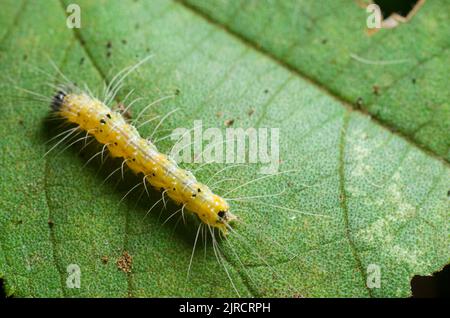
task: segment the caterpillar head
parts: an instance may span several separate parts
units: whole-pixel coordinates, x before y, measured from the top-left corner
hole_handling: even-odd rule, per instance
[[[221,197],[217,195],[213,194],[213,198],[214,206],[212,216],[214,219],[214,223],[211,225],[219,229],[223,235],[228,234],[229,227],[229,223],[237,219],[235,215],[230,212],[230,208],[227,202]]]
[[[207,198],[202,204],[197,206],[193,209],[202,222],[214,228],[218,228],[223,235],[227,235],[229,230],[229,224],[238,218],[230,212],[230,208],[227,202],[221,197],[215,194],[210,193]],[[208,202],[204,205],[205,201]]]
[[[61,107],[63,102],[66,95],[66,93],[61,90],[60,90],[53,96],[51,104],[51,109],[56,112],[57,111],[59,111]]]

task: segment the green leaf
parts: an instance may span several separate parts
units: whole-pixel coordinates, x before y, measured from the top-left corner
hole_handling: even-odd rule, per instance
[[[412,94],[408,83],[394,80],[406,72],[412,76],[411,65],[396,65],[391,68],[367,68],[348,59],[348,42],[357,54],[381,41],[378,37],[356,39],[356,25],[362,34],[365,10],[333,1],[333,6],[303,1],[295,20],[289,7],[252,2],[244,6],[240,3],[198,2],[195,7],[172,1],[80,1],[82,29],[66,28],[66,7],[70,2],[35,2],[2,1],[0,44],[2,115],[0,119],[0,154],[2,162],[0,190],[0,276],[4,279],[7,293],[20,297],[103,296],[121,297],[160,296],[237,296],[223,267],[228,271],[240,296],[354,296],[359,297],[410,296],[410,280],[415,274],[430,275],[449,262],[448,182],[450,175],[449,163],[437,157],[448,158],[448,91],[444,85],[445,68],[435,63],[446,56],[438,55],[449,35],[437,25],[445,13],[429,1],[409,25],[382,36],[389,38],[390,59],[409,57],[426,61],[414,69],[419,90]],[[140,198],[137,192],[119,203],[128,190],[142,179],[130,174],[117,186],[119,178],[101,183],[119,163],[94,161],[83,167],[88,158],[78,155],[81,146],[61,152],[63,145],[43,158],[56,131],[47,121],[49,104],[23,99],[28,95],[12,87],[17,86],[51,97],[54,92],[46,83],[55,83],[58,76],[47,60],[49,56],[73,82],[86,83],[96,92],[122,68],[133,64],[152,53],[154,57],[128,78],[117,100],[122,100],[130,89],[146,100],[133,104],[132,113],[137,114],[147,103],[177,91],[178,95],[146,113],[147,118],[181,108],[164,122],[156,135],[161,138],[177,127],[191,128],[194,120],[201,119],[205,127],[225,128],[224,120],[234,120],[234,127],[280,127],[280,171],[298,170],[247,184],[231,193],[237,197],[270,195],[285,190],[282,194],[255,201],[229,201],[242,222],[235,225],[235,232],[219,244],[224,257],[223,266],[217,262],[209,241],[206,251],[198,244],[189,277],[187,273],[197,227],[194,218],[161,224],[176,208],[171,206],[159,217],[160,206],[146,217],[146,212],[159,198],[156,193]],[[237,178],[220,183],[219,195],[258,177],[259,164],[231,168],[217,174],[225,165],[204,166],[195,173],[200,181]],[[68,265],[77,264],[81,271],[81,288],[67,288]],[[368,111],[378,116],[378,122],[346,104],[357,96],[362,96]],[[299,45],[290,59],[280,57],[288,45],[279,43],[282,34],[290,44],[300,39],[311,44]],[[369,98],[371,87],[381,74],[387,78],[380,85],[390,86],[389,93]],[[380,267],[381,288],[368,288],[366,283],[373,273],[370,263]],[[433,117],[423,133],[412,134],[402,128]],[[425,25],[434,30],[438,48],[425,43],[432,40],[414,24]],[[422,102],[429,97],[437,107],[434,116],[426,112]],[[403,47],[395,39],[407,41],[407,33],[422,39]],[[143,136],[150,136],[156,124],[152,123],[139,129]],[[370,59],[385,58],[383,49],[378,44]],[[167,139],[157,145],[163,153],[170,150],[172,142]],[[325,36],[329,39],[326,51],[317,45]],[[308,20],[302,17],[313,14],[327,18]],[[267,25],[267,17],[283,22]],[[324,63],[334,57],[337,67]],[[239,19],[229,20],[233,13],[239,13]],[[200,165],[185,165],[193,171]],[[423,145],[435,153],[420,150]],[[262,28],[270,31],[259,37]],[[259,9],[249,14],[252,5]]]
[[[293,0],[275,2],[270,0],[220,1],[184,0],[208,19],[221,24],[228,30],[271,57],[278,60],[301,76],[310,80],[346,103],[362,108],[382,123],[419,146],[429,150],[448,161],[450,160],[450,94],[447,85],[450,68],[450,40],[448,28],[443,27],[449,19],[450,3],[444,0],[432,1],[423,5],[411,19],[394,29],[383,29],[373,34],[366,27],[367,14],[362,0],[359,4],[341,0],[327,0],[323,1]]]

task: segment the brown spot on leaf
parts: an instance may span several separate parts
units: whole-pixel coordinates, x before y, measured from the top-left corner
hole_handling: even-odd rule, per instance
[[[101,257],[101,260],[103,264],[107,264],[109,260],[109,257],[106,255],[105,255]]]
[[[358,97],[358,98],[355,103],[355,107],[359,109],[363,106],[363,99],[362,97]]]
[[[116,107],[117,110],[121,113],[124,118],[129,120],[132,119],[132,114],[130,110],[126,110],[126,106],[122,103],[118,103]]]
[[[235,119],[228,119],[224,121],[224,125],[227,127],[230,127],[232,124],[233,126],[234,120]]]
[[[116,264],[118,268],[119,269],[126,273],[130,273],[132,268],[132,256],[126,251],[124,251],[121,257],[120,256],[116,263]]]
[[[375,95],[379,95],[380,89],[378,85],[373,85],[372,90]]]

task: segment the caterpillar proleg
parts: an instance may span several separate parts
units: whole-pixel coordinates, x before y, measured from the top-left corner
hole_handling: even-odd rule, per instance
[[[153,188],[166,194],[177,204],[182,205],[182,209],[192,212],[205,224],[214,228],[218,228],[224,236],[228,233],[229,223],[236,219],[236,216],[229,211],[229,206],[225,199],[213,193],[208,186],[197,181],[195,177],[191,172],[178,167],[177,163],[169,157],[159,152],[157,148],[150,140],[142,138],[136,128],[127,122],[119,112],[112,110],[101,101],[84,93],[70,93],[59,90],[53,98],[51,105],[52,111],[69,122],[78,126],[79,129],[94,137],[100,143],[109,150],[111,156],[121,158],[126,165],[136,174],[142,173],[145,181],[149,183]]]

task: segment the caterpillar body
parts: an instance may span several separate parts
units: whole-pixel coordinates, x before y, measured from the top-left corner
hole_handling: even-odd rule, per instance
[[[211,245],[217,261],[221,265],[237,295],[240,296],[239,290],[235,285],[226,264],[225,256],[219,243],[223,240],[245,272],[246,268],[238,253],[234,248],[234,244],[243,244],[239,247],[249,252],[263,263],[273,273],[282,279],[296,294],[301,295],[296,288],[279,274],[266,259],[266,252],[262,255],[254,249],[253,237],[249,238],[244,231],[237,232],[230,224],[234,221],[247,227],[252,227],[244,221],[246,217],[238,218],[233,214],[227,201],[244,202],[253,202],[293,213],[320,216],[324,215],[302,211],[262,201],[261,198],[281,196],[285,189],[277,193],[261,194],[238,197],[228,197],[227,195],[248,185],[282,175],[298,172],[300,170],[287,170],[259,177],[243,182],[220,196],[216,194],[206,185],[199,182],[191,172],[180,168],[170,156],[160,153],[154,143],[149,139],[141,137],[136,127],[127,121],[127,110],[137,99],[124,106],[125,101],[132,94],[133,89],[122,99],[117,111],[108,107],[122,87],[124,80],[141,65],[150,59],[151,54],[135,64],[119,71],[104,87],[104,95],[94,95],[85,83],[83,89],[66,77],[51,59],[50,62],[59,77],[56,85],[54,76],[38,68],[37,70],[50,78],[53,83],[47,83],[55,93],[49,96],[20,87],[16,87],[30,95],[32,100],[42,102],[50,106],[51,115],[49,120],[59,120],[77,126],[61,132],[48,141],[64,136],[45,153],[44,157],[59,145],[68,140],[68,145],[62,151],[82,140],[86,141],[84,147],[92,141],[87,142],[88,136],[102,144],[102,150],[89,159],[86,164],[99,155],[103,156],[104,151],[108,149],[108,156],[123,159],[122,164],[107,177],[105,181],[121,168],[123,177],[123,169],[125,165],[136,174],[142,174],[145,191],[148,184],[156,190],[162,192],[162,199],[153,204],[148,213],[162,200],[167,196],[175,203],[183,206],[170,216],[166,221],[181,210],[182,215],[184,210],[197,216],[200,222],[196,233],[188,268],[188,277],[192,265],[200,233],[204,241],[205,251],[208,240],[208,229],[211,236]],[[272,242],[267,247],[271,253],[279,248],[293,259],[298,256],[279,242],[259,231],[258,227],[253,226],[251,236],[262,235],[264,242]],[[170,95],[158,99],[143,108],[135,119],[136,122],[147,108],[174,95]],[[229,168],[242,166],[242,164],[228,166],[215,173],[210,179]],[[209,185],[213,187],[223,180],[241,180],[234,178],[226,178]],[[134,189],[143,183],[139,183],[126,193],[124,198]],[[169,113],[161,119],[154,131],[158,128]],[[85,137],[76,137],[82,132],[86,133]],[[234,239],[226,239],[229,232]],[[150,121],[145,121],[142,125]]]
[[[229,206],[225,199],[213,193],[208,186],[197,181],[192,173],[179,167],[176,162],[169,157],[159,152],[157,148],[150,140],[142,138],[136,128],[127,122],[120,112],[114,111],[99,100],[84,93],[71,93],[60,90],[53,97],[51,105],[52,111],[88,134],[92,136],[107,149],[112,157],[118,157],[124,160],[122,164],[126,164],[135,174],[144,174],[144,182],[148,182],[153,188],[166,194],[177,204],[181,205],[183,209],[195,214],[204,224],[217,229],[224,235],[228,234],[229,223],[236,219],[236,216],[229,211]]]

